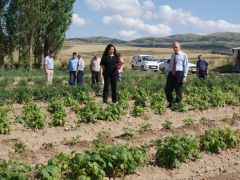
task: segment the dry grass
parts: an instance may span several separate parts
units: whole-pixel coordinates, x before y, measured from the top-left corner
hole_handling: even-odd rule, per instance
[[[106,44],[82,44],[78,42],[70,41],[68,41],[64,43],[64,47],[63,48],[58,55],[58,63],[65,63],[71,56],[72,52],[76,52],[82,55],[87,65],[90,61],[94,53],[100,54],[98,55],[101,56],[106,46]],[[147,54],[155,56],[157,58],[168,58],[171,54],[173,49],[169,48],[154,48],[138,47],[122,45],[116,45],[117,50],[122,54],[125,59],[127,65],[131,64],[130,63],[130,60],[133,55],[142,54]],[[190,61],[195,63],[198,55],[201,54],[207,59],[208,59],[210,66],[210,68],[214,68],[222,65],[226,63],[228,56],[221,55],[217,54],[212,54],[205,50],[190,50],[186,49],[188,50],[184,50],[188,55]]]

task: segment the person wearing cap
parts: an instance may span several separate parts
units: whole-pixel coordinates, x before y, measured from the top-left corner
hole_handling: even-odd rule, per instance
[[[48,54],[49,55],[45,57],[44,60],[44,70],[46,77],[46,85],[49,86],[47,85],[52,85],[53,76],[54,72],[54,60],[53,58],[54,54],[52,50],[50,50]]]
[[[179,42],[174,42],[172,45],[174,51],[171,57],[168,70],[169,70],[167,77],[166,87],[165,88],[165,92],[168,103],[169,103],[167,107],[170,108],[172,107],[174,103],[178,103],[181,102],[182,98],[183,90],[183,84],[186,83],[188,72],[188,58],[186,54],[182,51],[181,50],[181,46]],[[174,102],[173,99],[173,93],[174,89],[176,93],[176,98]]]
[[[98,58],[97,54],[95,54],[91,61],[90,66],[90,68],[92,76],[92,84],[96,84],[96,83],[100,82],[100,62],[101,62],[100,58]]]

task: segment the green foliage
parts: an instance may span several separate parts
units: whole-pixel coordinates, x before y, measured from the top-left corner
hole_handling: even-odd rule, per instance
[[[197,141],[194,137],[188,136],[179,136],[173,135],[173,136],[165,138],[158,146],[158,147],[156,155],[156,162],[158,166],[163,167],[170,168],[174,168],[178,167],[181,163],[181,162],[185,162],[187,159],[194,160],[198,158],[200,158],[200,154],[199,145]]]
[[[84,107],[80,109],[78,113],[79,123],[84,122],[88,123],[91,122],[93,123],[97,121],[99,110],[100,110],[99,105],[93,102],[88,102]]]
[[[101,110],[98,115],[98,119],[100,120],[111,121],[119,120],[125,113],[125,106],[124,102],[123,104],[117,104],[116,103],[108,105],[106,109],[99,109]]]
[[[17,103],[22,103],[26,102],[27,103],[31,101],[33,99],[31,91],[28,87],[22,86],[20,86],[16,88],[15,92],[15,96],[14,98]]]
[[[163,124],[162,122],[162,127],[165,129],[170,130],[172,128],[172,124],[173,124],[171,121],[165,120]]]
[[[191,118],[187,118],[183,120],[183,123],[186,125],[193,125],[195,120]]]
[[[52,124],[55,126],[64,126],[65,122],[66,124],[67,119],[67,115],[65,111],[64,106],[61,102],[55,99],[52,99],[49,104],[48,109],[49,112],[53,114],[52,117],[53,115]]]
[[[140,131],[147,131],[151,129],[151,124],[147,123],[142,123],[144,124],[140,124]]]
[[[101,131],[97,133],[97,139],[101,139],[110,138],[112,136],[111,132],[107,131]]]
[[[145,108],[144,107],[140,105],[136,105],[136,107],[135,105],[132,111],[132,115],[135,117],[140,117],[144,115],[144,112]]]
[[[173,107],[171,108],[175,111],[184,112],[188,111],[188,108],[186,103],[182,102],[178,103],[174,103]]]
[[[162,115],[166,110],[166,103],[165,96],[162,94],[154,94],[151,99],[151,107],[154,113],[157,114]]]
[[[25,126],[34,130],[41,129],[45,126],[46,122],[46,117],[40,110],[37,106],[37,105],[31,102],[27,104],[23,107],[22,116],[21,114],[18,118],[18,122],[22,123]]]
[[[12,180],[27,180],[29,179],[27,175],[31,170],[31,166],[25,163],[21,163],[17,161],[13,160],[8,160],[10,161],[5,161],[0,164],[0,179],[3,180],[7,179]]]
[[[133,135],[134,137],[135,131],[134,129],[124,127],[122,130],[123,131],[123,135],[130,136],[132,137]]]
[[[228,128],[224,129],[214,128],[213,129],[205,131],[205,132],[200,138],[201,149],[207,151],[215,153],[218,153],[219,151],[234,147],[239,141],[239,132],[235,130],[232,130]]]
[[[15,152],[20,153],[21,153],[27,150],[27,148],[28,148],[26,143],[19,139],[18,138],[14,144],[14,146]]]
[[[81,138],[80,140],[81,136],[74,136],[76,137],[72,137],[68,142],[68,144],[72,146],[78,144],[81,140]]]
[[[3,108],[4,107],[0,107],[0,134],[8,134],[10,133],[10,129],[11,123],[9,120],[7,116],[8,110]]]

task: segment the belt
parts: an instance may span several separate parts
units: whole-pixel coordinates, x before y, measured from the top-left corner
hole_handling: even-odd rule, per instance
[[[50,70],[55,70],[53,69],[47,69]]]

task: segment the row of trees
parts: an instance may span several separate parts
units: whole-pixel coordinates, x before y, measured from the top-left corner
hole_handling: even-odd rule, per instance
[[[34,65],[41,68],[43,57],[47,55],[47,52],[51,49],[56,52],[60,50],[63,44],[65,38],[65,34],[71,22],[72,12],[73,5],[75,0],[0,0],[0,66],[3,67],[4,63],[4,59],[8,58],[8,64],[10,68],[14,67],[14,55],[17,51],[18,57],[18,61],[17,63],[20,68],[26,68],[31,70]]]

